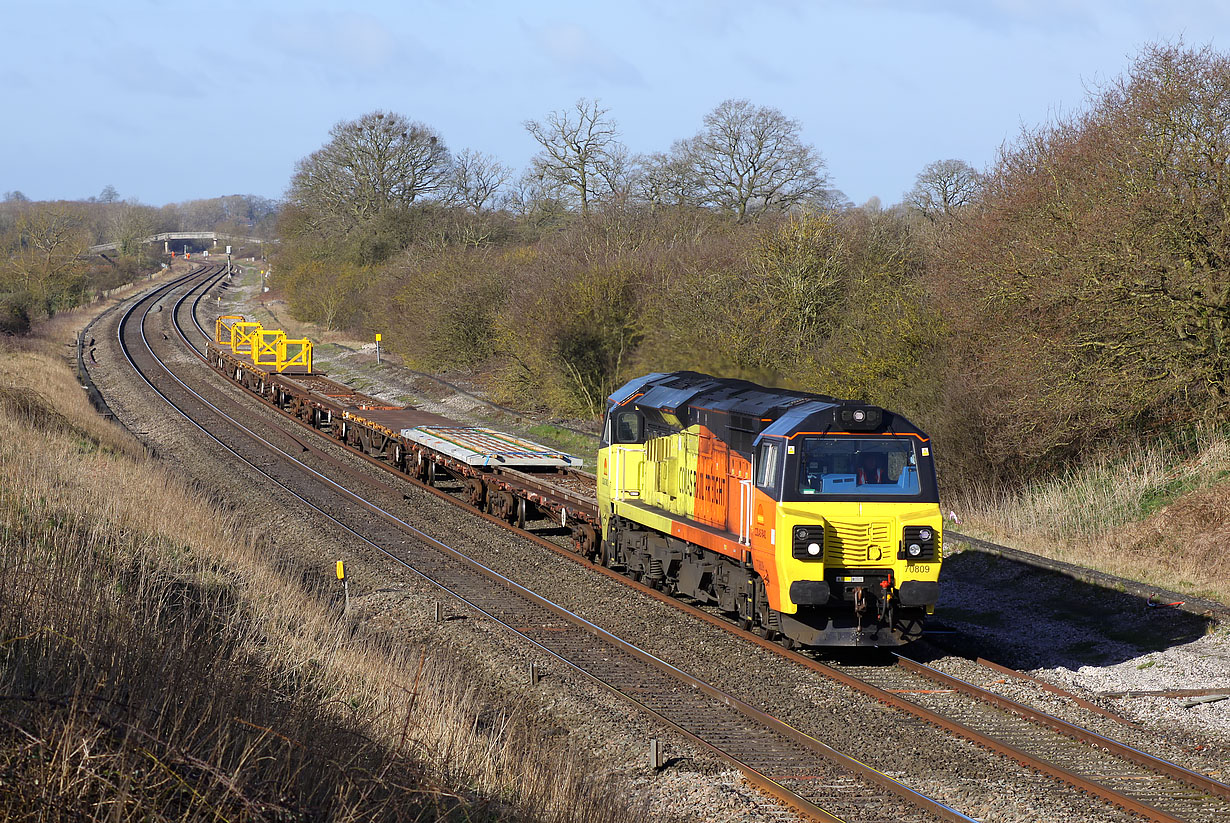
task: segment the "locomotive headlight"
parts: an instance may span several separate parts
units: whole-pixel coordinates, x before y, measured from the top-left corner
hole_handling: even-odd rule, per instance
[[[812,525],[796,525],[791,534],[791,554],[793,558],[805,561],[818,561],[823,560],[824,546],[824,527],[821,523]]]
[[[866,418],[866,414],[865,410],[861,409],[857,409],[853,411],[852,415],[854,422],[860,423],[864,422]]]
[[[933,528],[926,526],[904,526],[900,546],[897,557],[912,562],[923,562],[937,560],[938,536]]]

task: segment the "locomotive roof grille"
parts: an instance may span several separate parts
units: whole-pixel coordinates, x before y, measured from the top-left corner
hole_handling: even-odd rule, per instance
[[[800,431],[826,431],[859,433],[885,430],[918,431],[908,421],[874,405],[789,389],[769,389],[744,380],[719,378],[695,372],[655,373],[630,381],[610,396],[612,405],[624,405],[630,402],[649,417],[671,416],[684,426],[697,421],[697,416],[715,413],[729,416],[729,427],[766,436],[788,437]]]

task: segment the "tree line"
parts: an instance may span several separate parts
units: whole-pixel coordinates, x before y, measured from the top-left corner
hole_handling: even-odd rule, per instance
[[[595,207],[608,208],[614,205],[685,206],[713,209],[741,221],[806,205],[827,209],[836,194],[828,189],[822,156],[801,139],[799,123],[773,108],[753,105],[747,100],[727,100],[705,116],[702,130],[692,138],[676,141],[669,152],[634,156],[620,140],[617,122],[598,101],[584,100],[523,125],[542,148],[520,176],[491,156],[468,149],[453,155],[436,129],[396,113],[376,111],[332,127],[328,143],[298,163],[285,202],[293,216],[287,233],[343,236],[391,227],[411,209],[425,204],[457,208],[477,215],[491,209],[531,222],[551,222],[570,213],[587,219]],[[368,256],[380,260],[402,244],[368,249]]]
[[[774,109],[728,100],[706,115],[697,133],[656,154],[634,156],[620,143],[616,122],[597,102],[584,100],[524,125],[542,149],[519,177],[490,157],[465,150],[453,156],[434,129],[381,111],[336,126],[324,148],[299,163],[278,226],[287,242],[275,280],[298,316],[367,334],[376,330],[414,365],[484,374],[500,398],[565,414],[594,415],[611,389],[640,371],[693,368],[877,402],[911,416],[936,436],[948,478],[1011,482],[1067,467],[1093,453],[1201,420],[1225,420],[1230,322],[1230,60],[1220,52],[1177,44],[1147,45],[1123,76],[1091,92],[1082,111],[1021,132],[986,170],[952,159],[929,164],[897,205],[851,204],[831,187],[820,152],[802,142],[798,123]]]
[[[26,330],[32,318],[46,317],[88,301],[94,294],[134,280],[141,273],[157,267],[162,259],[162,246],[143,245],[140,240],[160,232],[185,230],[220,231],[243,235],[273,236],[277,204],[269,199],[248,195],[234,195],[152,207],[124,198],[109,184],[96,196],[76,201],[33,201],[20,191],[7,191],[0,202],[0,332],[13,333]],[[87,255],[90,245],[116,242],[117,252],[104,258]]]

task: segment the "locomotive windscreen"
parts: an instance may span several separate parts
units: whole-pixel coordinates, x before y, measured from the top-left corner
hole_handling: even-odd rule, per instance
[[[878,438],[818,437],[802,437],[798,464],[797,493],[803,498],[824,495],[914,495],[920,492],[917,446],[913,438]]]

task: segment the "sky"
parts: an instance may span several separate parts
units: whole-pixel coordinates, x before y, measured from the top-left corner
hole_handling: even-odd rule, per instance
[[[885,206],[900,202],[926,164],[951,157],[985,169],[1023,130],[1081,110],[1093,91],[1124,73],[1142,47],[1151,42],[1178,42],[1230,51],[1230,1],[1188,0],[1182,4],[1125,0],[621,0],[321,2],[317,0],[110,0],[106,3],[0,0],[0,89],[5,117],[0,133],[0,193],[17,190],[32,199],[84,199],[112,184],[122,197],[153,205],[238,193],[281,198],[298,161],[327,142],[332,125],[381,108],[436,128],[452,151],[480,150],[521,172],[538,149],[523,125],[587,97],[607,109],[632,153],[661,151],[701,130],[704,115],[728,98],[776,108],[800,124],[802,137],[823,156],[831,185],[857,205],[877,196]]]

